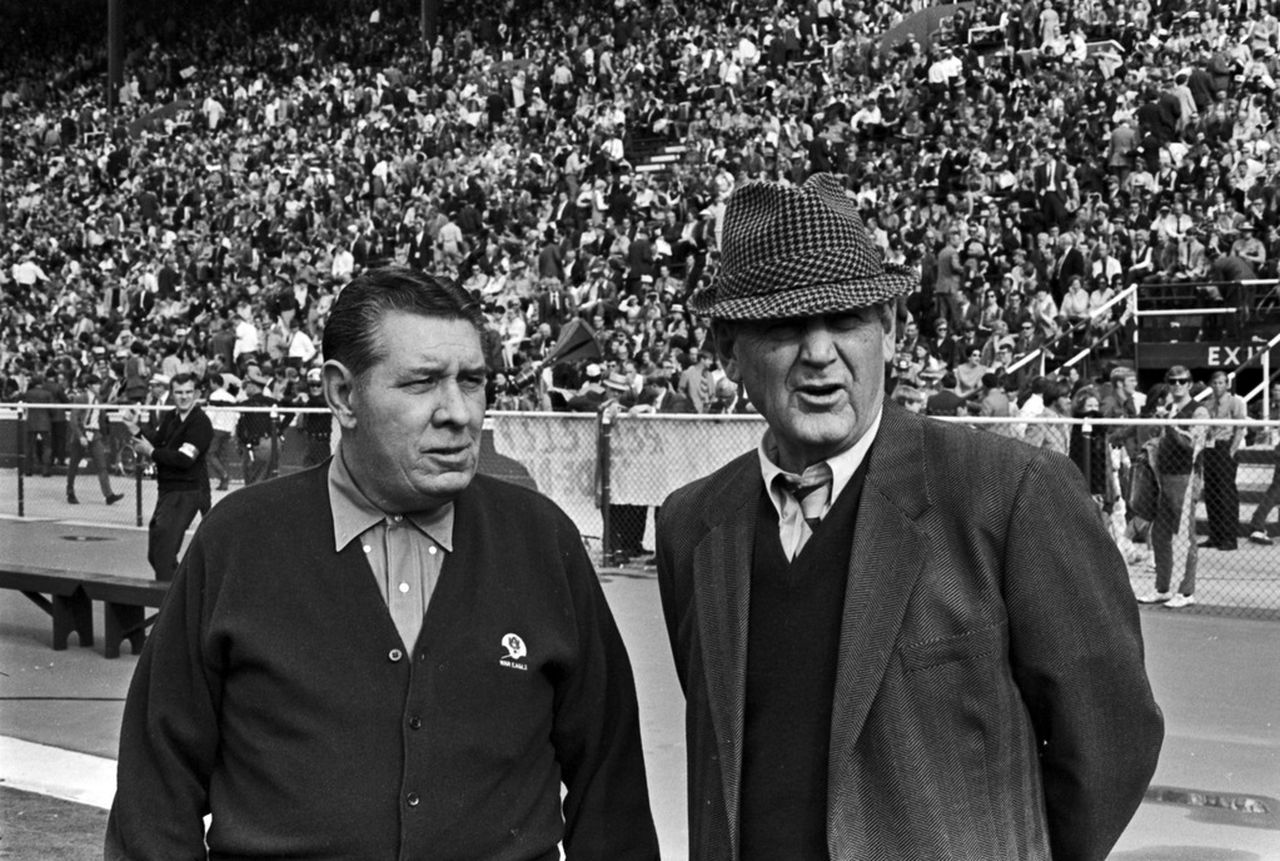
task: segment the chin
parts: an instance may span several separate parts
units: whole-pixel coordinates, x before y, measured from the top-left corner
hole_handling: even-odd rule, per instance
[[[452,471],[421,478],[415,483],[415,488],[420,494],[437,498],[451,498],[463,492],[473,480],[475,473],[475,468],[464,470]]]

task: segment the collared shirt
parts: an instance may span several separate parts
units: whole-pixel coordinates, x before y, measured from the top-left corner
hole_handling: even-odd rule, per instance
[[[766,433],[759,444],[758,453],[762,476],[768,496],[778,513],[779,535],[783,549],[789,559],[793,559],[800,551],[813,532],[805,521],[799,502],[789,493],[776,485],[775,478],[784,472],[776,463],[777,452],[771,433]],[[866,432],[852,447],[826,460],[832,472],[832,486],[828,500],[820,515],[825,517],[866,456],[878,432],[883,412],[881,407]]]
[[[454,507],[451,501],[435,511],[406,514],[388,514],[373,504],[357,486],[340,451],[331,460],[328,475],[328,487],[333,518],[335,552],[340,552],[355,539],[360,541],[374,578],[405,646],[410,651],[416,644],[430,599],[439,578],[445,554],[452,551]]]
[[[1239,397],[1229,392],[1225,392],[1221,398],[1214,397],[1210,399],[1209,407],[1210,417],[1216,419],[1247,419],[1247,413],[1243,400]],[[1243,439],[1245,428],[1241,426],[1222,425],[1209,427],[1208,438],[1208,444],[1212,445],[1220,442],[1233,443],[1237,437]]]

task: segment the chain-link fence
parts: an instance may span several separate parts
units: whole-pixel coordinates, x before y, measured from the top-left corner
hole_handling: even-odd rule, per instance
[[[1254,617],[1280,617],[1280,422],[1134,419],[973,419],[957,419],[988,432],[1018,437],[1065,453],[1079,465],[1111,534],[1129,565],[1134,594],[1145,597],[1193,594],[1196,605]],[[479,470],[538,490],[558,503],[576,523],[598,562],[610,566],[651,564],[655,510],[670,492],[754,449],[765,426],[759,416],[621,415],[546,413],[492,413],[486,421]],[[154,472],[144,459],[132,458],[122,426],[82,454],[77,475],[71,476],[65,448],[62,464],[52,449],[46,476],[41,446],[54,443],[28,431],[25,413],[11,405],[0,417],[1,515],[125,526],[145,526],[155,502]],[[250,449],[238,443],[233,429],[220,443],[219,470],[211,469],[214,502],[241,487],[254,472],[253,457],[268,457],[267,477],[291,472],[322,461],[331,449],[325,411],[259,408],[269,416],[270,434]],[[1163,455],[1161,440],[1177,434],[1189,441],[1185,457]],[[216,426],[231,427],[245,409],[208,408]],[[78,502],[68,502],[70,488]]]

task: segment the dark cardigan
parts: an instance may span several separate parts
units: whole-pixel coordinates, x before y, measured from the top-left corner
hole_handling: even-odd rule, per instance
[[[210,857],[517,859],[554,858],[561,839],[570,858],[657,858],[657,844],[648,804],[633,679],[621,640],[576,529],[560,509],[533,492],[481,476],[456,500],[455,548],[446,561],[416,648],[403,655],[397,632],[357,542],[335,554],[325,466],[237,492],[215,507],[194,538],[133,679],[123,721],[116,797],[108,828],[106,858],[203,858],[201,815],[211,808]],[[561,819],[560,781],[568,788]]]

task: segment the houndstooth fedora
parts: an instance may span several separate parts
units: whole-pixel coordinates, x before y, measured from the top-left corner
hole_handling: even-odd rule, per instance
[[[837,177],[830,174],[814,174],[800,188],[768,182],[750,182],[735,190],[727,203],[722,227],[720,267],[710,284],[696,291],[688,302],[693,312],[721,319],[752,320],[805,316],[851,310],[886,301],[914,290],[919,278],[907,267],[885,263]]]

